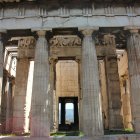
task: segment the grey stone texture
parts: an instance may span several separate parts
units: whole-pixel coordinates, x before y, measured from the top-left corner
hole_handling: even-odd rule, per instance
[[[28,58],[23,58],[25,59],[19,59],[17,63],[16,74],[15,86],[14,101],[13,119],[13,133],[21,134],[24,133],[28,132],[29,127],[29,123],[28,121],[29,119],[27,115],[26,117],[26,110],[27,112],[26,103],[26,95],[27,83],[29,67],[29,62]]]
[[[140,36],[137,29],[131,29],[130,32],[130,34],[127,40],[128,59],[128,64],[130,80],[131,82],[130,81],[131,87],[130,85],[131,93],[131,97],[132,113],[133,118],[132,122],[134,126],[135,131],[136,133],[140,133],[140,102],[139,98],[140,96],[139,90],[140,92],[140,56],[139,52],[140,44]]]
[[[38,31],[37,33],[39,37],[36,44],[35,51],[34,68],[33,87],[32,96],[31,115],[31,136],[41,137],[45,136],[49,136],[50,132],[50,119],[49,121],[50,115],[50,100],[49,95],[48,97],[50,91],[49,76],[49,66],[48,49],[48,45],[47,41],[45,37],[45,31]]]
[[[82,109],[82,118],[83,126],[82,124],[83,130],[83,132],[86,134],[84,135],[90,136],[103,135],[103,127],[101,111],[101,95],[100,91],[99,80],[98,65],[96,51],[95,47],[95,43],[92,37],[93,30],[89,29],[86,29],[81,32],[85,35],[84,36],[82,44],[82,60],[81,64],[82,70]]]

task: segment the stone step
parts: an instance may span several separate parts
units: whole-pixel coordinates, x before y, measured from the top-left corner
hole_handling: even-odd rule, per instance
[[[47,138],[49,137],[31,137],[15,136],[0,136],[0,139],[3,140],[140,140],[140,134],[138,135],[134,134],[131,134],[127,135],[107,135],[100,137],[93,137],[91,138],[87,137],[69,136],[65,136],[51,137]]]

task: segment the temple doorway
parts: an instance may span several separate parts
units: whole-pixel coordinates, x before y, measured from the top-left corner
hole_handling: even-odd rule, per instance
[[[79,90],[79,73],[78,64],[76,61],[72,60],[59,60],[56,65],[56,90],[57,114],[56,112],[58,123],[57,122],[58,128],[58,130],[61,131],[75,131],[79,130]]]
[[[78,130],[79,128],[79,122],[78,107],[78,97],[60,97],[59,100],[59,130],[62,131],[69,131]]]

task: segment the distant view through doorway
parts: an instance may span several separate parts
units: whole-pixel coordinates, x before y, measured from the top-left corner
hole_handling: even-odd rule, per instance
[[[67,130],[65,131],[69,131],[78,130],[79,128],[79,122],[78,107],[78,97],[60,97],[59,100],[59,130],[63,131]]]

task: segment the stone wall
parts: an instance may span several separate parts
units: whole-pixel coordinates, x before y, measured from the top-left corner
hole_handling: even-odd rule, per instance
[[[77,97],[79,96],[79,92],[78,77],[78,66],[77,62],[70,60],[66,60],[64,61],[59,61],[56,65],[56,88],[57,96],[60,97],[69,97],[73,96],[73,97],[77,96]]]
[[[122,107],[121,111],[123,118],[123,122],[124,128],[127,128],[132,129],[132,120],[131,105],[131,101],[130,103],[131,99],[130,86],[130,81],[128,71],[128,62],[127,53],[124,49],[121,54],[118,55],[118,69],[120,80],[121,95]]]

